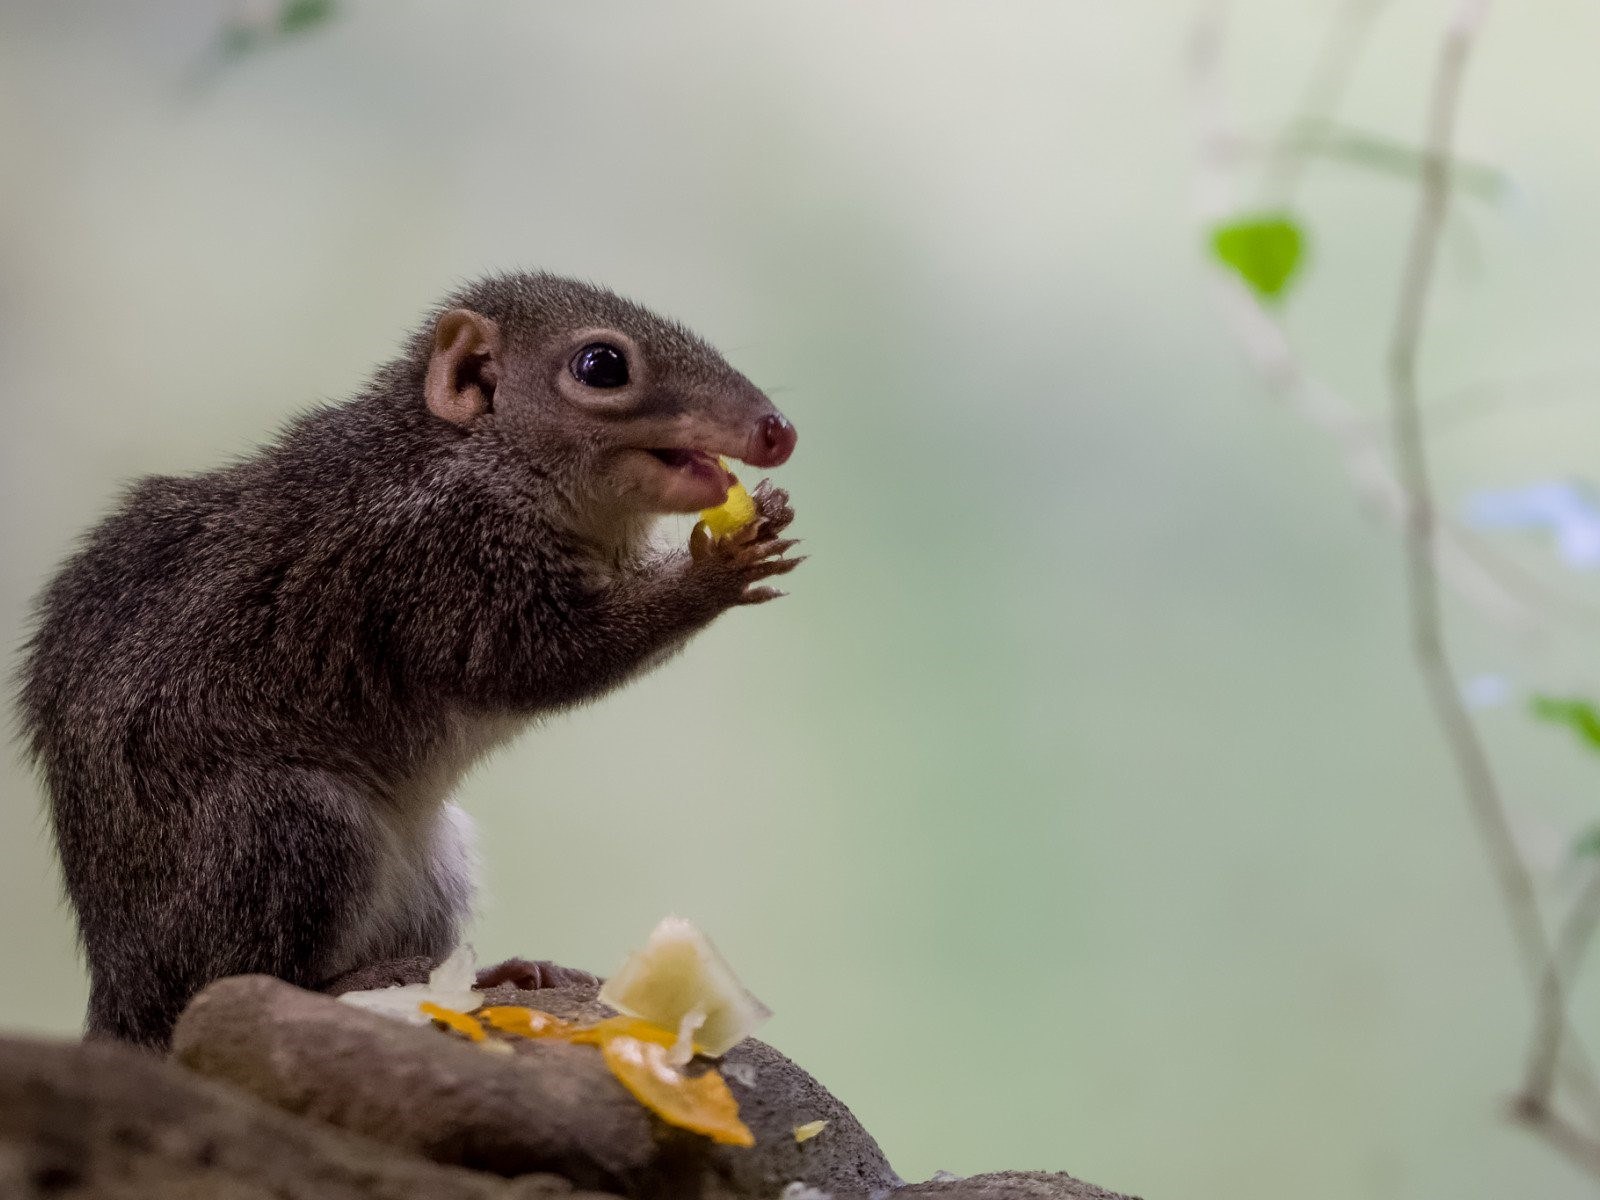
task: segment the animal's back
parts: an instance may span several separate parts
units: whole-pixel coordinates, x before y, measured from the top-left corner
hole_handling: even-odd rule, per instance
[[[193,599],[208,586],[203,576],[207,557],[215,558],[216,529],[227,520],[230,489],[216,478],[147,477],[130,488],[118,510],[93,529],[40,597],[34,631],[22,669],[21,712],[28,748],[47,775],[54,775],[53,764],[64,756],[113,760],[130,748],[122,735],[128,721],[170,687],[170,678],[204,643],[206,620]]]
[[[762,582],[794,568],[783,533],[793,514],[781,489],[757,487],[755,536],[647,555],[643,537],[657,514],[696,511],[727,496],[729,456],[766,468],[787,460],[796,435],[766,396],[698,339],[607,292],[542,275],[493,276],[450,297],[354,398],[302,416],[262,450],[220,472],[139,482],[44,591],[21,677],[22,730],[45,779],[62,868],[91,967],[90,1031],[161,1046],[190,996],[220,975],[259,971],[312,987],[369,962],[443,956],[457,941],[472,887],[467,827],[447,797],[468,765],[530,719],[601,695],[649,668],[725,611],[780,595]]]
[[[331,505],[274,468],[270,452],[227,470],[181,479],[154,476],[133,485],[118,510],[96,527],[43,593],[21,680],[22,731],[47,787],[51,825],[92,974],[89,1031],[160,1044],[185,999],[209,979],[241,970],[265,969],[310,985],[331,960],[318,950],[325,929],[347,924],[352,894],[390,869],[371,857],[384,843],[359,792],[337,785],[340,762],[322,745],[361,744],[340,721],[339,694],[321,694],[309,674],[339,657],[330,642],[351,643],[339,631],[356,619],[338,605],[308,607],[298,601],[316,590],[297,571],[334,583],[316,560],[341,549],[311,518]],[[424,917],[441,930],[451,930],[466,900],[454,878],[413,885],[413,897],[444,896]],[[306,611],[328,614],[308,626]]]

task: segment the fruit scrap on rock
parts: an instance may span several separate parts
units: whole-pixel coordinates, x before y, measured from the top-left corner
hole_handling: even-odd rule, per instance
[[[432,1022],[486,1047],[509,1047],[509,1038],[546,1039],[598,1047],[608,1068],[631,1095],[665,1121],[727,1145],[753,1146],[755,1137],[739,1116],[738,1103],[715,1066],[691,1074],[687,1068],[695,1053],[718,1057],[747,1037],[770,1013],[740,982],[706,937],[688,920],[669,916],[656,927],[643,949],[634,953],[600,991],[600,999],[622,1014],[582,1026],[543,1011],[517,1005],[476,1008],[481,993],[469,990],[471,959],[456,955],[423,986],[381,989],[351,1001],[400,1019]],[[440,1002],[451,994],[438,987],[444,985],[467,1002],[459,1008]],[[798,1141],[815,1134],[825,1122],[815,1122],[811,1133],[794,1132]]]
[[[543,1011],[517,1006],[492,1006],[480,1010],[475,1014],[480,1020],[499,1031],[531,1039],[542,1038],[557,1038],[569,1041],[578,1028],[573,1024]]]
[[[427,983],[402,985],[347,992],[339,996],[340,1001],[416,1025],[426,1025],[430,1018],[419,1007],[424,1001],[458,1012],[470,1012],[482,1004],[482,993],[475,988],[476,966],[471,946],[462,945],[430,973]]]
[[[635,1017],[617,1016],[604,1019],[591,1026],[580,1028],[574,1034],[571,1040],[579,1044],[603,1045],[609,1040],[616,1037],[631,1037],[669,1047],[674,1046],[678,1039],[672,1031]]]
[[[714,539],[720,539],[738,531],[751,523],[758,513],[755,504],[749,493],[730,471],[728,476],[733,482],[722,504],[702,511],[699,515]],[[722,468],[727,471],[728,465],[725,459],[718,459]]]
[[[824,1119],[804,1123],[795,1127],[793,1133],[796,1143],[803,1143],[815,1137],[822,1132],[829,1122]]]
[[[612,1072],[634,1097],[669,1123],[702,1134],[719,1143],[746,1147],[754,1145],[754,1135],[739,1117],[738,1105],[720,1074],[712,1068],[697,1076],[688,1076],[683,1067],[670,1061],[669,1046],[657,1041],[621,1034],[605,1038],[601,1043],[601,1053]]]
[[[579,1026],[539,1010],[514,1006],[496,1006],[483,1009],[476,1016],[492,1029],[516,1037],[564,1041],[573,1044],[598,1046],[609,1069],[637,1100],[669,1123],[705,1135],[722,1144],[745,1146],[754,1145],[753,1133],[740,1121],[737,1102],[720,1074],[713,1068],[692,1077],[685,1069],[687,1058],[679,1060],[673,1052],[682,1035],[634,1017],[609,1017],[589,1026]],[[474,1018],[451,1013],[470,1023]]]
[[[486,1034],[480,1022],[472,1016],[428,1001],[421,1001],[418,1010],[436,1022],[476,1042],[484,1041]]]
[[[686,1031],[692,1036],[696,1052],[718,1058],[743,1040],[772,1015],[770,1011],[743,986],[724,959],[700,930],[685,918],[668,916],[659,923],[642,949],[633,953],[617,973],[607,980],[599,994],[600,1000],[614,1009],[667,1030]]]

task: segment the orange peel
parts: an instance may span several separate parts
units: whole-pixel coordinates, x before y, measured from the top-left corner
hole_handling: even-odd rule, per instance
[[[480,1010],[476,1015],[479,1020],[498,1031],[529,1039],[548,1038],[570,1040],[579,1027],[552,1014],[535,1009],[517,1006],[491,1006]]]
[[[608,1068],[637,1101],[668,1123],[706,1136],[724,1145],[753,1146],[754,1136],[739,1118],[738,1104],[721,1075],[714,1068],[691,1077],[673,1055],[683,1035],[636,1017],[614,1016],[583,1027],[539,1010],[517,1006],[492,1006],[470,1016],[429,1004],[424,1006],[429,1015],[453,1029],[482,1038],[484,1025],[511,1036],[597,1046]]]
[[[609,1040],[619,1037],[629,1037],[668,1047],[675,1045],[677,1034],[654,1023],[630,1016],[615,1016],[603,1019],[593,1025],[576,1029],[570,1039],[577,1044],[590,1044],[604,1046]]]
[[[437,1022],[475,1042],[480,1042],[485,1039],[486,1033],[481,1023],[472,1016],[428,1001],[424,1001],[419,1004],[420,1011]]]
[[[648,940],[600,990],[599,999],[620,1013],[584,1026],[529,1006],[501,1005],[478,1009],[475,1016],[431,1002],[422,1002],[420,1012],[445,1027],[484,1045],[510,1051],[510,1037],[597,1046],[611,1073],[634,1098],[663,1121],[727,1145],[752,1147],[755,1136],[740,1118],[738,1102],[720,1071],[711,1066],[692,1074],[686,1069],[695,1053],[718,1058],[749,1035],[771,1013],[746,989],[708,939],[690,921],[670,916],[659,923]],[[793,1129],[799,1143],[821,1131],[827,1121],[816,1121]],[[489,1039],[485,1027],[505,1036]]]
[[[601,1052],[612,1073],[639,1102],[669,1123],[704,1135],[721,1144],[749,1147],[754,1145],[754,1135],[739,1117],[738,1104],[723,1078],[713,1069],[693,1077],[669,1061],[669,1045],[627,1034],[614,1034],[601,1041]]]

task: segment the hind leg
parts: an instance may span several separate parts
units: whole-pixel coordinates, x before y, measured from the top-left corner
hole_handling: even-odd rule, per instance
[[[161,856],[146,859],[157,874],[136,892],[148,902],[126,905],[117,920],[85,932],[92,978],[88,1033],[164,1048],[179,1013],[197,991],[213,980],[233,974],[266,973],[306,987],[324,977],[341,935],[359,915],[374,874],[367,798],[338,779],[316,770],[281,769],[235,773],[208,786],[193,798],[192,819]]]
[[[316,988],[331,994],[426,982],[432,970],[457,948],[471,909],[476,871],[473,824],[455,804],[446,803],[431,815],[389,815],[374,821],[377,866],[368,906],[342,946],[331,973]]]

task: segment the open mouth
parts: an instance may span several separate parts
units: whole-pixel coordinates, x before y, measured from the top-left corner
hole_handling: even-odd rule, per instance
[[[682,448],[651,449],[647,452],[687,482],[691,482],[698,487],[704,487],[707,491],[716,490],[719,496],[724,495],[733,484],[733,476],[720,463],[717,456],[704,451]]]

